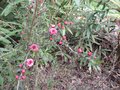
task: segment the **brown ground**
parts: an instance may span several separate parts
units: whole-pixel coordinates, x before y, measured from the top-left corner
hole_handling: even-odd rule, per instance
[[[75,66],[75,65],[68,63],[70,64],[66,63],[62,63],[58,65],[56,65],[53,69],[51,68],[39,68],[37,73],[36,74],[31,77],[33,77],[37,76],[37,79],[36,80],[32,78],[27,81],[26,82],[26,86],[27,86],[25,90],[120,90],[120,84],[119,84],[110,78],[107,73],[103,72],[99,73],[101,72],[92,72],[90,75],[89,71],[86,71],[82,69],[80,69],[80,71],[77,70]],[[36,88],[33,88],[35,85],[39,87]],[[37,81],[36,85],[35,83],[35,81]]]

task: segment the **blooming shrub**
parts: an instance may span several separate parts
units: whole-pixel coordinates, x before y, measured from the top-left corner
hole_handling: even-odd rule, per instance
[[[104,53],[98,48],[94,48],[93,46],[94,44],[99,46],[100,45],[98,41],[99,39],[99,34],[98,33],[104,28],[106,31],[110,29],[107,27],[108,23],[109,22],[101,20],[105,17],[106,17],[108,10],[105,8],[101,9],[100,10],[98,2],[94,1],[96,7],[91,7],[92,3],[89,2],[90,5],[86,5],[87,3],[82,2],[80,3],[84,5],[77,5],[75,2],[78,0],[52,0],[17,0],[11,0],[10,4],[4,9],[1,15],[5,16],[5,17],[9,16],[14,17],[13,20],[7,20],[12,22],[7,22],[6,18],[3,17],[3,21],[4,20],[0,26],[3,47],[4,48],[0,49],[0,53],[2,53],[1,58],[2,67],[7,67],[10,76],[10,82],[16,78],[19,82],[26,79],[28,74],[27,71],[31,73],[29,69],[33,68],[37,71],[36,69],[39,67],[46,66],[50,63],[54,66],[54,65],[57,61],[59,56],[63,57],[64,61],[71,60],[72,63],[78,62],[80,66],[81,67],[86,66],[91,73],[92,71],[93,70],[100,71],[100,63],[101,65],[100,57],[101,53]],[[3,74],[0,78],[3,84],[4,81],[2,77],[2,80],[1,78],[4,74]],[[1,73],[4,73],[8,71],[6,71],[1,71]],[[16,69],[16,68],[18,64],[19,68]],[[18,89],[19,87],[19,83],[17,83],[18,85]],[[101,2],[100,7],[101,5],[103,6]],[[97,7],[96,5],[97,3],[98,5]]]

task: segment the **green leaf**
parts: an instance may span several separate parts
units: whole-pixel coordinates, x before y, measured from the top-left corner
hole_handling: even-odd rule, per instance
[[[92,47],[92,42],[90,40],[88,45],[89,45],[91,52],[93,48]]]
[[[0,85],[3,85],[4,80],[2,76],[0,74]]]
[[[18,25],[21,29],[22,27],[22,25],[20,23],[14,22],[4,22],[9,24]]]
[[[98,66],[96,67],[98,71],[101,71],[101,68]]]
[[[80,0],[75,0],[76,5],[79,7],[80,5]]]
[[[62,55],[62,53],[63,52],[59,51],[57,52],[56,53],[56,57],[58,55]]]
[[[11,32],[7,29],[0,27],[0,32],[6,34],[6,33],[10,33]]]
[[[18,32],[23,31],[20,29],[18,30],[16,30],[11,32],[7,34],[7,37],[10,36],[14,35]]]
[[[69,32],[73,35],[72,31],[67,27],[66,27]]]
[[[75,37],[78,37],[79,36],[81,32],[79,30],[75,35]]]
[[[92,66],[90,62],[88,65],[90,73],[92,72]]]
[[[66,30],[62,30],[62,36],[64,36],[66,32]]]
[[[100,45],[96,40],[97,36],[96,35],[92,35],[92,42],[98,45]]]
[[[110,1],[120,8],[120,1],[118,0],[110,0]]]
[[[65,11],[63,9],[59,9],[60,13],[65,14]]]
[[[15,5],[20,3],[26,0],[15,0],[15,2],[13,4]]]
[[[3,10],[1,14],[3,16],[7,16],[10,12],[11,14],[11,12],[13,9],[13,4],[9,3],[11,4],[8,4],[4,10]]]
[[[15,2],[11,3],[8,4],[2,12],[1,14],[2,16],[6,16],[11,13],[14,8],[14,4],[15,5],[21,2],[26,1],[24,0],[15,0]]]
[[[90,36],[90,33],[91,35],[89,28],[86,33],[87,33],[87,37],[89,40]]]
[[[0,48],[0,52],[6,51],[10,51],[8,49],[4,48]]]
[[[11,42],[7,39],[5,37],[1,36],[0,38],[0,42],[7,43],[5,44],[10,44]]]

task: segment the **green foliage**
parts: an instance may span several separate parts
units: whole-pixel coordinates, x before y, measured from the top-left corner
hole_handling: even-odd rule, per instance
[[[1,15],[7,16],[9,14],[14,10],[16,5],[26,0],[15,0],[15,1],[8,4],[2,12]]]
[[[82,67],[86,66],[91,73],[92,71],[93,70],[100,71],[101,57],[101,53],[103,53],[100,45],[100,41],[99,34],[104,31],[105,33],[109,33],[111,29],[114,25],[111,20],[105,19],[109,16],[111,18],[115,19],[119,17],[120,16],[119,9],[119,1],[117,0],[46,0],[45,2],[41,3],[37,0],[36,3],[32,4],[25,0],[11,0],[8,4],[3,10],[1,14],[0,27],[0,74],[0,85],[2,86],[6,83],[14,83],[13,85],[15,84],[15,80],[14,78],[18,68],[16,68],[19,64],[25,61],[26,57],[33,58],[35,58],[38,65],[43,66],[41,65],[47,66],[49,61],[52,65],[59,64],[57,61],[59,58],[65,61],[70,60],[75,63],[75,59],[79,61],[80,67]],[[32,43],[36,43],[40,45],[40,49],[38,53],[36,54],[31,53],[28,48]],[[54,24],[56,29],[58,30],[58,34],[53,36],[49,34],[49,29],[51,26],[51,24]],[[78,54],[77,50],[79,47],[83,49],[82,57]],[[89,57],[88,58],[87,54],[88,51],[92,51],[94,53],[93,56]],[[65,24],[65,21],[73,22],[75,24]],[[59,28],[57,24],[60,23],[65,28]],[[63,44],[59,46],[59,41],[61,41],[62,39]],[[65,40],[63,40],[63,36],[65,36],[68,38]],[[93,47],[95,43],[98,47],[98,48]],[[54,38],[52,39],[54,40],[49,40],[50,37]],[[110,6],[114,5],[115,7],[113,8]],[[19,39],[19,44],[16,40],[16,37],[18,41]],[[98,56],[96,59],[93,57]],[[116,13],[113,15],[114,11]],[[20,34],[23,33],[24,31],[24,34]],[[33,5],[32,7],[30,6]]]

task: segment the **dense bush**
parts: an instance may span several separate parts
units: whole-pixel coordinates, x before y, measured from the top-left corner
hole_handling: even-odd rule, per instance
[[[85,67],[91,72],[94,70],[101,71],[100,64],[103,62],[101,56],[106,56],[106,53],[110,52],[105,48],[101,48],[101,43],[102,39],[106,33],[110,33],[115,28],[114,23],[115,19],[120,17],[119,14],[119,0],[62,0],[9,0],[5,2],[3,0],[0,2],[0,9],[2,10],[0,18],[0,75],[0,81],[1,89],[5,88],[5,84],[8,83],[14,87],[17,86],[17,90],[20,86],[20,82],[25,80],[26,76],[31,74],[30,68],[38,69],[39,68],[59,64],[57,61],[59,60],[67,62],[71,62],[72,64],[76,64],[79,69]],[[2,7],[1,3],[5,3]],[[111,7],[111,5],[116,7]],[[15,80],[15,76],[16,78],[17,80]],[[18,80],[18,85],[17,81]]]

